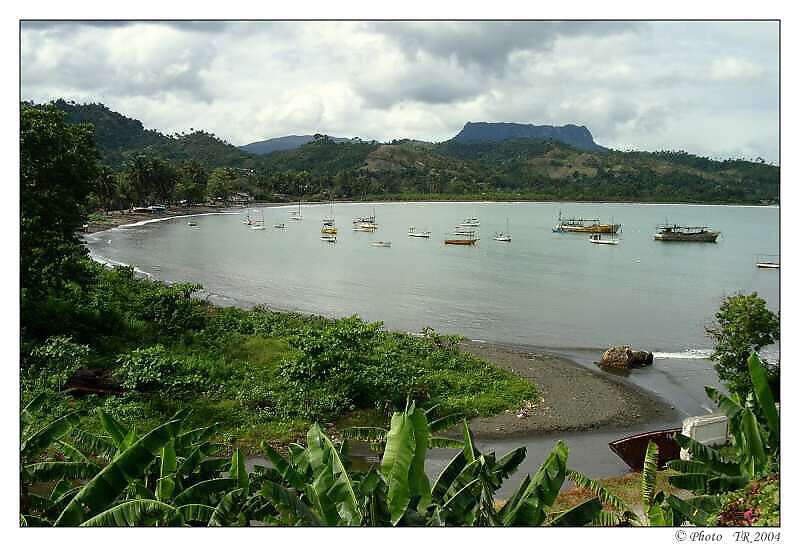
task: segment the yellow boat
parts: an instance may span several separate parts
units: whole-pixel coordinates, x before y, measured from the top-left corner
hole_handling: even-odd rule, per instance
[[[323,226],[321,230],[321,233],[327,234],[336,235],[338,232],[337,228],[333,226]]]

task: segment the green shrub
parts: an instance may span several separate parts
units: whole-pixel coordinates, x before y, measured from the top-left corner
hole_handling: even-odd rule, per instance
[[[723,526],[766,526],[775,527],[780,526],[780,496],[779,475],[774,475],[764,479],[752,482],[745,488],[726,494],[722,500],[722,508],[718,516],[717,524]]]
[[[46,339],[44,343],[34,346],[27,357],[22,360],[21,380],[24,390],[35,391],[47,390],[55,392],[61,390],[66,382],[71,378],[75,371],[84,366],[90,353],[89,347],[85,345],[74,343],[70,336],[54,336]]]
[[[204,385],[203,377],[193,371],[187,370],[183,363],[170,355],[162,345],[156,345],[152,347],[137,349],[118,358],[115,373],[123,388],[128,390],[143,391],[165,390],[171,391],[188,386],[198,388]]]

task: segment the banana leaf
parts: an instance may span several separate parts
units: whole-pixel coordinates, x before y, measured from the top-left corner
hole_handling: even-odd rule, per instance
[[[557,527],[567,526],[574,527],[587,525],[595,520],[602,510],[602,504],[599,499],[595,497],[585,501],[565,511],[558,513],[550,523],[550,526]]]
[[[230,471],[230,477],[234,479],[236,488],[241,489],[244,495],[249,494],[249,476],[245,466],[245,460],[241,453],[240,449],[236,447],[231,458]]]
[[[394,526],[399,522],[409,505],[411,498],[411,488],[409,484],[409,476],[414,456],[416,444],[414,436],[414,426],[410,417],[407,412],[398,412],[393,415],[384,453],[381,464],[381,471],[387,480],[388,486],[387,500],[391,517],[391,522]]]
[[[297,490],[302,491],[305,485],[305,478],[295,471],[290,463],[284,459],[281,455],[268,444],[262,441],[261,446],[267,457],[272,463],[282,479]]]
[[[180,428],[180,423],[173,421],[158,426],[116,457],[99,473],[87,483],[65,508],[57,520],[55,525],[77,525],[94,516],[115,500],[135,477],[139,477],[159,454],[162,447],[172,439]]]
[[[215,506],[221,496],[230,489],[236,487],[236,480],[232,478],[215,478],[202,481],[189,487],[184,490],[174,498],[175,505],[182,505],[190,503],[198,503]]]
[[[178,514],[175,507],[156,500],[148,499],[138,499],[123,502],[84,521],[80,525],[84,527],[124,527],[146,525],[156,522],[165,522],[174,519]]]
[[[323,524],[320,519],[308,505],[302,502],[298,496],[281,485],[270,481],[265,481],[261,491],[262,496],[272,501],[275,506],[286,519],[288,524],[299,524],[309,526],[320,526]]]
[[[73,428],[79,424],[85,412],[81,410],[77,410],[69,413],[46,424],[35,432],[22,440],[20,448],[21,456],[24,462],[34,457],[65,435]]]
[[[771,441],[774,446],[778,445],[780,433],[779,419],[771,389],[767,377],[766,372],[760,360],[756,354],[752,353],[748,360],[748,366],[753,386],[754,393],[762,414],[765,418]]]

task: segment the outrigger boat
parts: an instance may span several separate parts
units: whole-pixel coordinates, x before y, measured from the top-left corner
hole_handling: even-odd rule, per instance
[[[552,231],[558,233],[605,233],[616,234],[619,230],[621,224],[601,224],[599,218],[585,219],[581,217],[575,218],[563,218],[561,211],[559,211],[558,224],[554,226]]]
[[[408,234],[409,237],[425,238],[429,238],[431,237],[431,233],[430,231],[418,232],[416,231],[415,227],[411,226],[409,229]]]
[[[649,440],[655,442],[658,447],[658,467],[663,468],[668,461],[680,459],[680,447],[675,439],[675,434],[681,432],[682,428],[673,428],[642,433],[618,439],[609,443],[609,448],[617,455],[634,471],[642,471],[644,460]]]
[[[720,234],[719,231],[710,230],[708,226],[681,226],[674,224],[665,224],[657,226],[658,233],[653,236],[655,241],[670,241],[693,242],[715,242]]]

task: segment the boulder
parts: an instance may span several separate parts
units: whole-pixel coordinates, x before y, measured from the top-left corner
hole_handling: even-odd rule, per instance
[[[633,351],[630,346],[614,346],[605,351],[599,364],[602,366],[624,369],[628,369],[652,364],[653,360],[653,353],[644,351]]]

